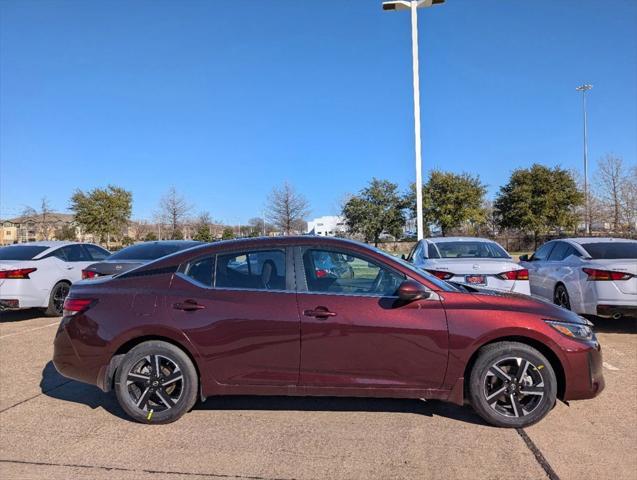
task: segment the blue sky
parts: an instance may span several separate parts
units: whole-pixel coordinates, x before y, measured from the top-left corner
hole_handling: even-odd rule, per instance
[[[271,188],[287,179],[309,198],[313,215],[334,214],[345,194],[359,191],[373,176],[390,179],[405,188],[414,178],[410,24],[408,12],[383,12],[377,0],[149,1],[99,1],[1,0],[0,5],[0,215],[10,217],[46,195],[57,210],[66,210],[72,191],[114,183],[134,191],[134,218],[150,217],[163,193],[173,184],[199,211],[207,210],[218,220],[234,223],[259,215]],[[590,157],[593,163],[607,152],[622,156],[628,165],[637,163],[637,1],[629,0],[540,0],[523,2],[503,0],[447,0],[447,4],[420,11],[423,157],[425,171],[434,168],[479,174],[493,196],[512,169],[537,162],[581,169],[581,98],[574,88],[583,81],[595,85],[589,97]]]

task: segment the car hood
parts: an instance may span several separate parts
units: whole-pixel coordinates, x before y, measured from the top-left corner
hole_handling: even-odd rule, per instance
[[[551,303],[541,297],[498,291],[489,289],[470,287],[463,285],[464,288],[470,292],[475,299],[483,303],[491,305],[500,310],[507,310],[530,313],[540,316],[546,319],[555,320],[568,323],[591,325],[593,324],[586,319],[569,310]]]

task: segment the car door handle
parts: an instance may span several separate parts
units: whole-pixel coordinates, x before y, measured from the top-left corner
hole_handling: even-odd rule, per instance
[[[204,309],[206,308],[205,305],[199,304],[193,300],[186,300],[183,302],[178,302],[173,304],[173,308],[178,310],[189,311],[194,311]]]
[[[330,312],[327,308],[323,307],[317,307],[312,310],[304,310],[304,316],[315,317],[321,319],[325,319],[329,317],[333,317],[337,315],[335,312]]]

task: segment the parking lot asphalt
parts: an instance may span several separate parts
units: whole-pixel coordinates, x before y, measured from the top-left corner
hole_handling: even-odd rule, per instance
[[[31,312],[3,313],[0,325],[0,478],[5,479],[207,479],[387,479],[394,478],[487,479],[514,478],[531,479],[637,479],[637,320],[595,320],[604,355],[605,391],[596,399],[557,406],[544,421],[524,430],[500,429],[488,426],[470,409],[433,401],[336,398],[234,397],[211,398],[177,422],[169,425],[140,425],[127,420],[113,394],[59,376],[50,361],[58,319],[42,318]]]

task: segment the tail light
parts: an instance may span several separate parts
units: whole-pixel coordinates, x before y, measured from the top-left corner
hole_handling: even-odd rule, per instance
[[[588,276],[588,280],[593,281],[606,281],[627,280],[633,277],[634,275],[625,272],[611,271],[595,269],[587,268],[582,269]]]
[[[440,279],[445,280],[447,280],[453,277],[454,275],[453,273],[445,271],[433,270],[425,270],[429,273],[435,276]]]
[[[98,277],[98,273],[94,271],[86,270],[82,270],[82,279],[90,279]]]
[[[67,297],[64,303],[63,310],[63,316],[72,316],[85,311],[89,309],[98,300],[91,298],[73,298]]]
[[[5,270],[0,270],[0,279],[30,279],[29,274],[37,270],[37,268],[21,268],[23,269]]]
[[[521,269],[517,270],[503,272],[495,276],[504,280],[529,280],[529,274],[528,269]]]

